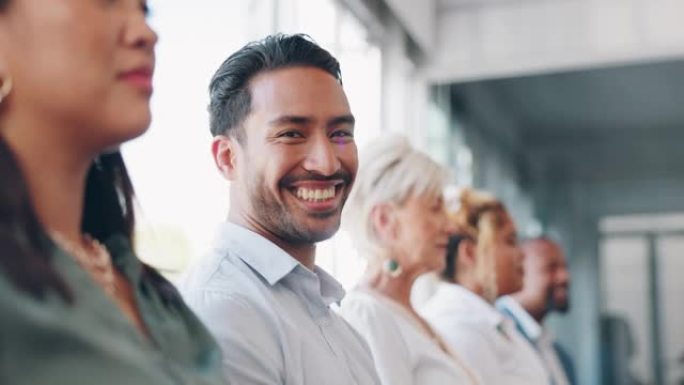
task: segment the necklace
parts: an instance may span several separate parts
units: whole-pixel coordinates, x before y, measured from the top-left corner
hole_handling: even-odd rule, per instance
[[[60,233],[54,231],[50,233],[52,239],[63,249],[73,257],[76,261],[105,291],[110,296],[116,298],[117,290],[114,269],[109,252],[101,243],[88,234],[82,234],[82,243],[78,244],[67,239]]]
[[[56,244],[73,257],[77,262],[118,306],[122,312],[144,336],[150,338],[149,332],[140,313],[138,312],[133,295],[129,287],[124,282],[123,285],[117,285],[115,270],[109,251],[97,240],[88,234],[82,234],[81,242],[77,243],[70,241],[60,233],[54,231],[49,234]]]

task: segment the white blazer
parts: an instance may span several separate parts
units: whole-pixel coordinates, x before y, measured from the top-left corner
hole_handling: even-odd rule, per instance
[[[468,366],[474,369],[482,380],[482,385],[547,385],[551,383],[550,379],[541,360],[533,348],[517,330],[513,321],[505,317],[493,306],[477,295],[459,285],[454,284],[440,283],[435,295],[420,310],[421,314],[442,337],[453,350],[459,354]]]

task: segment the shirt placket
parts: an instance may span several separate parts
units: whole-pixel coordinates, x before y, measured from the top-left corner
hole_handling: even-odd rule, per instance
[[[338,328],[336,328],[335,321],[332,316],[330,309],[326,307],[327,312],[324,316],[320,317],[317,321],[321,334],[325,340],[333,354],[338,364],[338,367],[344,368],[347,379],[344,383],[347,384],[353,384],[357,385],[360,384],[359,380],[351,369],[353,363],[349,361],[348,357],[340,347],[338,335]]]
[[[359,384],[358,380],[351,369],[351,365],[343,349],[341,349],[339,331],[329,307],[323,300],[321,292],[321,282],[317,275],[309,271],[299,271],[302,276],[301,286],[302,294],[307,303],[307,307],[311,316],[318,327],[321,336],[329,348],[336,363],[336,368],[344,368],[340,373],[346,374],[346,380],[339,383],[350,384]]]

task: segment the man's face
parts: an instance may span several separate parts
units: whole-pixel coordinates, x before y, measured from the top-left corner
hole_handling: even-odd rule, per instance
[[[354,122],[344,91],[334,77],[322,70],[310,67],[294,67],[262,73],[250,81],[251,105],[250,112],[241,128],[244,132],[244,143],[239,144],[237,154],[237,176],[234,181],[239,187],[233,192],[240,194],[240,215],[256,229],[292,245],[310,244],[330,238],[339,228],[341,211],[352,186],[357,170],[357,149],[353,138]]]
[[[544,309],[545,312],[552,311],[566,312],[569,307],[569,274],[562,249],[554,243],[544,240],[536,241],[530,246],[526,247],[525,264],[525,290],[531,291],[537,299],[536,302],[539,307]]]
[[[556,245],[552,245],[556,252],[552,254],[552,263],[553,279],[552,290],[549,303],[550,309],[564,313],[569,309],[569,293],[570,275],[564,254],[561,248]]]

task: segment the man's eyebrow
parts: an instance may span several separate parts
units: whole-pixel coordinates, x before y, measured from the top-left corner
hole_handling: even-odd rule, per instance
[[[313,123],[314,119],[310,117],[297,115],[284,115],[274,119],[269,122],[269,125],[273,126],[290,125],[299,125],[297,126],[309,125]],[[327,127],[336,126],[344,124],[355,125],[355,117],[350,114],[331,118],[327,123]]]
[[[273,126],[288,125],[288,124],[301,126],[304,125],[308,125],[312,123],[313,119],[309,117],[304,116],[292,115],[284,115],[270,121],[269,125]]]
[[[330,126],[335,126],[343,124],[355,125],[355,118],[353,115],[349,114],[350,115],[344,115],[336,117],[333,118],[329,120],[327,125]]]

